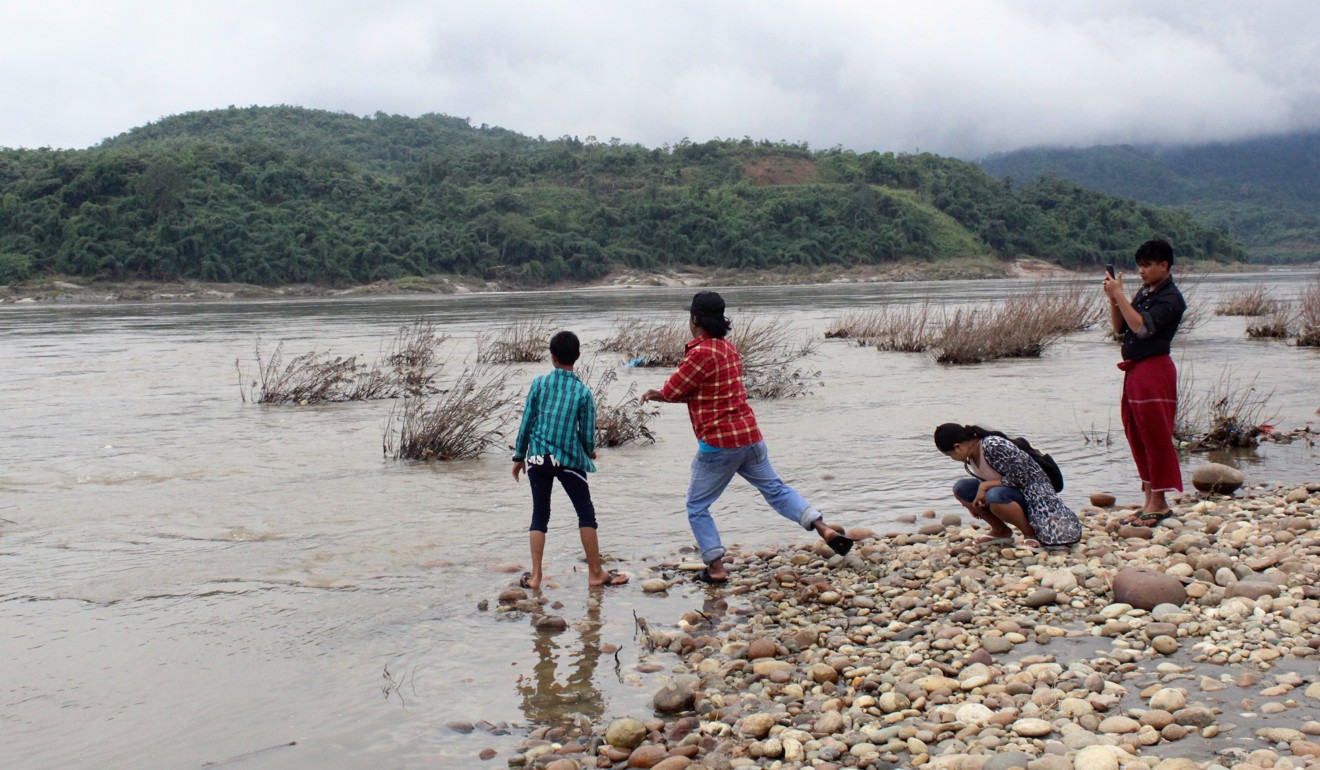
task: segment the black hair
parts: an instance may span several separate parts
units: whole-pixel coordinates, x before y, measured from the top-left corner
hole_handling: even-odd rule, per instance
[[[938,449],[943,452],[947,452],[953,449],[954,445],[965,441],[983,438],[987,436],[995,436],[1007,438],[1002,432],[991,430],[975,425],[964,425],[953,423],[946,423],[938,426],[934,432],[934,441]]]
[[[720,339],[725,338],[731,329],[732,325],[731,320],[722,315],[704,315],[693,314],[692,317],[697,326],[702,329],[713,338]]]
[[[580,358],[580,344],[579,339],[572,331],[560,331],[549,340],[549,351],[556,360],[563,365],[572,366]]]
[[[1172,246],[1168,241],[1162,238],[1158,238],[1145,241],[1136,251],[1134,259],[1138,265],[1148,265],[1160,262],[1166,262],[1171,268],[1175,261]]]

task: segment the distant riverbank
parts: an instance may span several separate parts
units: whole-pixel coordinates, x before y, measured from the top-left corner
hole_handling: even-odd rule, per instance
[[[130,282],[88,281],[70,277],[51,277],[10,286],[0,285],[0,304],[49,302],[84,303],[202,301],[221,300],[424,295],[578,288],[744,286],[844,283],[871,283],[946,280],[1060,277],[1079,274],[1042,260],[1019,260],[1004,262],[988,258],[970,258],[932,262],[907,262],[847,268],[804,268],[788,270],[749,270],[697,268],[653,272],[625,271],[612,273],[598,281],[582,284],[568,283],[534,287],[455,275],[398,278],[345,288],[305,283],[273,287],[244,284],[189,281],[159,282],[136,281]],[[1211,264],[1197,265],[1198,272],[1241,272],[1262,266]]]

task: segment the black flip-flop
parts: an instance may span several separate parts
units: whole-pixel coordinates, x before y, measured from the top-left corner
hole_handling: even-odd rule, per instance
[[[715,585],[727,583],[729,579],[727,577],[723,578],[715,578],[710,575],[708,567],[695,574],[696,579],[705,583]]]
[[[1163,520],[1172,517],[1173,514],[1172,509],[1158,512],[1148,512],[1142,511],[1127,517],[1120,521],[1120,524],[1132,526],[1153,527]]]
[[[837,554],[841,556],[847,555],[850,551],[854,543],[853,539],[841,534],[836,534],[826,541],[828,546]]]
[[[518,581],[518,586],[525,589],[530,589],[530,582],[531,572],[523,572]]]

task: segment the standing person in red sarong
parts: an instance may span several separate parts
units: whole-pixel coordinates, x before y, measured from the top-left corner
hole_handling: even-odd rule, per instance
[[[1121,274],[1106,274],[1102,288],[1110,301],[1110,317],[1114,332],[1122,338],[1122,362],[1117,365],[1125,374],[1121,405],[1122,423],[1141,479],[1145,500],[1141,511],[1125,519],[1123,523],[1150,526],[1171,515],[1165,493],[1183,489],[1178,455],[1173,436],[1177,403],[1177,373],[1170,355],[1170,346],[1186,309],[1186,302],[1170,275],[1174,259],[1171,245],[1162,238],[1143,243],[1134,254],[1143,285],[1130,301],[1125,296]]]

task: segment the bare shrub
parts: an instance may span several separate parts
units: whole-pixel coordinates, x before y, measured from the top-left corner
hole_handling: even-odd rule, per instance
[[[598,363],[594,361],[588,364],[576,366],[575,370],[579,377],[591,390],[596,403],[596,428],[595,441],[597,446],[610,448],[632,443],[654,443],[655,437],[648,425],[656,414],[643,408],[636,394],[637,385],[633,382],[619,400],[611,402],[609,398],[609,388],[618,381],[618,372],[612,368],[602,369],[597,377],[593,374]]]
[[[875,348],[884,351],[913,352],[925,352],[933,343],[936,328],[940,326],[940,320],[933,317],[931,303],[928,298],[918,306],[909,306],[893,309],[889,316],[887,325],[875,341]]]
[[[1245,381],[1240,381],[1232,368],[1226,366],[1216,383],[1206,392],[1199,394],[1193,392],[1194,379],[1189,366],[1180,366],[1178,382],[1179,401],[1175,421],[1175,438],[1197,449],[1208,449],[1256,446],[1263,434],[1262,425],[1273,420],[1268,404],[1274,390],[1263,391],[1258,388],[1256,375]]]
[[[1217,383],[1207,393],[1203,401],[1208,420],[1206,433],[1198,443],[1203,447],[1242,447],[1255,446],[1259,440],[1262,423],[1273,420],[1268,411],[1268,402],[1274,391],[1261,391],[1256,387],[1257,376],[1253,375],[1249,381],[1239,383],[1230,369],[1226,367]]]
[[[808,394],[812,385],[818,381],[819,372],[793,366],[800,360],[813,354],[819,345],[819,341],[810,336],[802,336],[781,318],[758,316],[750,313],[733,326],[730,339],[739,352],[742,363],[745,385],[750,397],[764,399],[787,398]]]
[[[1299,301],[1297,320],[1296,345],[1301,346],[1309,346],[1316,347],[1320,346],[1320,280],[1311,284],[1303,291]]]
[[[1177,399],[1174,424],[1174,438],[1179,442],[1192,443],[1199,439],[1205,431],[1203,425],[1204,421],[1203,398],[1197,395],[1194,390],[1193,366],[1184,359],[1177,365]]]
[[[988,318],[992,310],[984,308],[959,308],[947,319],[939,336],[933,340],[932,345],[936,360],[945,363],[963,364],[980,363],[993,357],[991,349],[992,341],[989,332],[990,324]]]
[[[1202,278],[1196,277],[1179,282],[1179,289],[1184,299],[1186,308],[1179,324],[1178,332],[1183,335],[1192,333],[1208,319],[1207,305],[1199,300]]]
[[[884,306],[873,308],[848,310],[833,321],[823,334],[826,339],[851,339],[864,346],[877,337],[888,324],[891,306]]]
[[[1256,317],[1266,315],[1276,308],[1278,303],[1270,297],[1267,289],[1261,284],[1242,290],[1218,303],[1214,311],[1216,315]]]
[[[1088,330],[1105,319],[1105,304],[1100,301],[1102,295],[1094,290],[1093,286],[1077,282],[1062,284],[1047,284],[1042,282],[1036,284],[1028,291],[1010,295],[1004,304],[1019,313],[1031,312],[1040,315],[1042,323],[1063,334]]]
[[[600,342],[599,346],[602,351],[622,354],[632,365],[648,367],[664,367],[675,366],[683,360],[685,353],[685,345],[689,338],[688,330],[685,323],[673,320],[658,321],[632,317],[617,320],[614,335]]]
[[[441,364],[437,364],[438,350],[448,340],[450,336],[437,333],[434,323],[420,318],[411,324],[400,326],[382,361],[383,366],[388,368],[398,390],[393,396],[405,394],[416,395],[435,392],[433,381],[438,374]]]
[[[944,363],[969,364],[1004,358],[1023,357],[1039,357],[1048,346],[1063,336],[1058,319],[1036,311],[1035,307],[1025,302],[1012,302],[996,307],[960,308],[947,320],[941,333],[931,343],[936,360]]]
[[[482,334],[477,341],[478,352],[476,358],[478,363],[496,364],[541,362],[548,358],[548,347],[552,326],[549,320],[540,316],[534,316],[511,322],[499,327],[490,334]]]
[[[825,332],[825,339],[837,338],[853,340],[859,346],[873,346],[883,351],[923,352],[930,346],[932,330],[938,323],[932,316],[930,299],[926,299],[919,306],[903,305],[886,305],[869,309],[848,311],[837,318]]]
[[[465,369],[450,388],[432,397],[412,396],[396,402],[385,425],[382,441],[383,453],[394,460],[453,460],[474,458],[499,442],[513,417],[514,397],[506,387],[513,372],[494,373],[481,367]]]
[[[1289,303],[1277,302],[1268,312],[1249,323],[1246,329],[1247,336],[1253,338],[1285,338],[1290,336],[1295,321],[1296,311]]]
[[[377,368],[359,363],[356,356],[332,357],[330,353],[312,351],[293,358],[286,365],[283,356],[283,342],[278,343],[268,357],[263,356],[262,347],[258,340],[255,351],[258,377],[249,385],[250,396],[241,389],[243,400],[268,404],[305,404],[365,400],[389,397],[394,390],[392,380]],[[235,361],[241,381],[247,378],[237,360]]]

